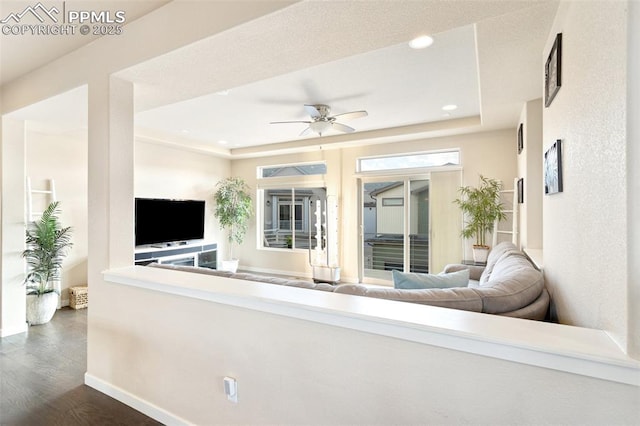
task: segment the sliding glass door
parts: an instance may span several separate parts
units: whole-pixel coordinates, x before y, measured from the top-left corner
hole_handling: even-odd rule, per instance
[[[391,270],[428,273],[429,269],[429,179],[424,179],[379,180],[363,181],[361,185],[362,257],[362,279],[391,281]]]

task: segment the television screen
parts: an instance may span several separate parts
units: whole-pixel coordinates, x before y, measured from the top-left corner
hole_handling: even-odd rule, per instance
[[[199,200],[182,200],[135,198],[135,246],[201,239],[204,239],[205,201]]]

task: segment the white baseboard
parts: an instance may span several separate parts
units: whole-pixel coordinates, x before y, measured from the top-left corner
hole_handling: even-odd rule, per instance
[[[192,425],[189,422],[155,405],[132,394],[118,387],[104,381],[86,372],[84,378],[85,384],[115,399],[152,418],[157,421],[169,426],[181,426]]]

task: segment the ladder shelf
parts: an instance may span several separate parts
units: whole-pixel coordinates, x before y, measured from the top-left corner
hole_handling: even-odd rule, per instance
[[[34,221],[37,217],[42,215],[42,212],[38,212],[34,211],[34,204],[33,195],[40,195],[49,196],[49,201],[48,199],[47,205],[52,202],[57,201],[56,189],[55,188],[55,183],[53,179],[48,179],[48,189],[35,189],[32,187],[31,178],[26,176],[26,184],[27,206],[26,219],[27,223]]]

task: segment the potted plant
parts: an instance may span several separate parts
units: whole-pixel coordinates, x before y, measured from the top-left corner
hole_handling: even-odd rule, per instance
[[[503,207],[500,201],[500,191],[503,185],[500,181],[480,175],[480,184],[477,188],[467,186],[459,188],[460,198],[453,201],[458,205],[465,216],[465,225],[461,233],[464,238],[475,238],[476,242],[473,246],[473,254],[475,262],[486,262],[490,247],[485,242],[486,235],[492,233],[495,221],[500,221],[506,218]]]
[[[233,272],[237,271],[238,259],[233,257],[233,245],[242,243],[246,234],[250,220],[253,214],[252,200],[250,194],[250,190],[244,179],[237,177],[229,177],[217,183],[214,196],[215,208],[214,214],[219,222],[220,228],[228,232],[229,252],[229,260],[222,260],[221,265],[221,269]]]
[[[29,270],[24,281],[27,287],[27,322],[31,325],[42,324],[51,320],[57,308],[59,292],[55,287],[55,283],[60,281],[63,260],[72,244],[71,239],[71,227],[61,227],[58,216],[60,211],[58,202],[52,202],[45,210],[39,220],[31,222],[27,227],[26,234],[26,248],[22,254],[26,260]]]

